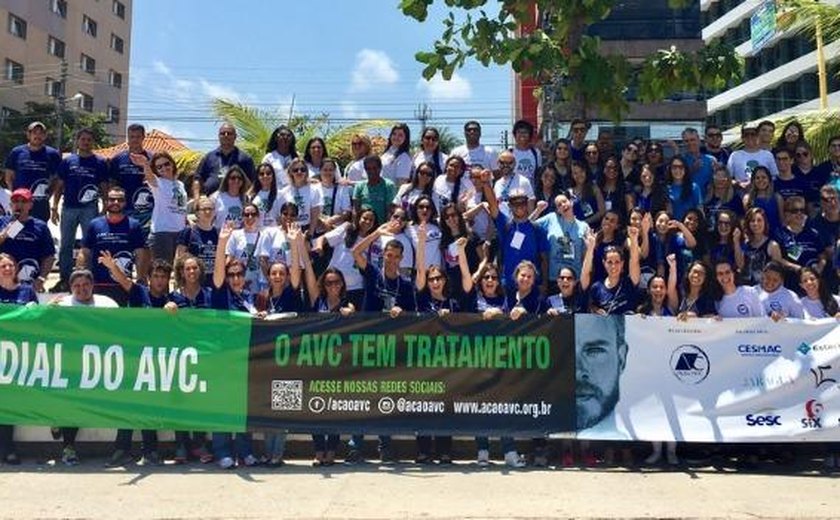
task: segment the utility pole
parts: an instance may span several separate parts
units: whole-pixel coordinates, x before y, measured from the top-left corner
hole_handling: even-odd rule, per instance
[[[67,71],[68,67],[66,59],[62,59],[60,66],[60,76],[57,100],[57,124],[56,133],[57,139],[56,148],[60,152],[62,151],[63,137],[64,114],[66,110],[66,95],[65,90],[67,78]]]
[[[432,118],[432,112],[426,103],[421,103],[417,108],[414,113],[415,118],[419,120],[421,124],[421,134],[426,127],[426,122]]]

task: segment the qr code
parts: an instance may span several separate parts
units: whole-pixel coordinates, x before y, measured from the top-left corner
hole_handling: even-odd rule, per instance
[[[302,411],[303,385],[303,380],[272,380],[271,405],[272,410],[287,411]]]

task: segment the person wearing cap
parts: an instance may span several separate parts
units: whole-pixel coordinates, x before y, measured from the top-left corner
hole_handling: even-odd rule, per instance
[[[751,179],[753,169],[757,166],[765,166],[771,173],[774,180],[778,175],[778,171],[774,156],[770,151],[762,149],[759,145],[758,129],[754,126],[750,126],[745,124],[742,128],[741,132],[744,148],[733,152],[730,156],[727,163],[727,167],[736,182],[743,188],[747,186]]]
[[[76,133],[77,153],[72,153],[62,160],[58,172],[58,181],[52,196],[51,222],[56,225],[60,223],[61,237],[59,252],[59,263],[60,279],[50,292],[67,292],[69,288],[68,281],[73,265],[73,252],[77,227],[82,229],[82,240],[91,220],[98,215],[98,205],[100,194],[106,187],[108,170],[106,160],[93,153],[94,137],[93,129],[83,128]],[[63,195],[63,203],[59,207]]]
[[[50,217],[49,197],[51,184],[56,177],[61,158],[60,152],[54,148],[45,145],[47,134],[46,127],[41,121],[36,121],[29,124],[27,128],[27,143],[14,147],[5,160],[5,182],[8,189],[15,190],[21,188],[27,188],[32,194],[33,200],[32,215],[41,220],[46,222]]]
[[[126,293],[111,276],[106,267],[97,263],[97,259],[101,256],[103,251],[108,251],[122,268],[127,277],[131,277],[135,266],[140,280],[147,271],[148,255],[140,224],[136,219],[125,215],[124,210],[126,203],[126,191],[119,187],[111,187],[108,191],[105,201],[106,214],[92,220],[85,235],[85,238],[76,260],[76,267],[84,269],[92,268],[96,292],[110,297],[122,305],[127,303]]]
[[[53,238],[45,221],[31,215],[34,197],[30,190],[25,188],[18,188],[11,195],[12,214],[0,218],[0,252],[8,253],[18,260],[18,276],[20,281],[32,284],[37,292],[43,292],[45,279],[55,262],[55,249]]]
[[[480,144],[481,132],[481,124],[477,121],[472,120],[465,122],[464,129],[465,144],[452,149],[451,156],[459,156],[463,158],[468,168],[478,165],[483,169],[487,169],[493,171],[497,170],[498,153],[491,147]]]
[[[514,272],[519,263],[524,260],[530,261],[537,265],[537,279],[535,285],[539,287],[540,277],[544,284],[546,278],[547,263],[546,252],[547,248],[545,234],[541,228],[529,220],[528,197],[524,191],[514,189],[510,192],[508,202],[511,213],[510,218],[500,210],[498,201],[490,182],[493,174],[488,170],[481,171],[483,193],[488,204],[488,210],[495,224],[501,253],[502,283],[505,288],[511,288],[514,283]]]

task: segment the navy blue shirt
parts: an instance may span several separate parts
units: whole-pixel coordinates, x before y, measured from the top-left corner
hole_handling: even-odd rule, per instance
[[[804,183],[805,187],[805,197],[807,202],[811,203],[815,203],[819,201],[819,189],[830,180],[830,171],[820,169],[816,167],[811,169],[808,174],[803,174],[798,167],[794,165],[793,168],[794,175]]]
[[[12,170],[16,173],[11,191],[21,188],[29,189],[32,193],[34,202],[43,204],[49,199],[49,182],[51,177],[57,174],[58,168],[61,161],[61,157],[58,151],[51,147],[45,146],[37,150],[31,150],[27,143],[13,148],[7,157],[4,165],[6,169]]]
[[[499,211],[494,221],[497,229],[502,257],[503,268],[502,283],[506,286],[512,283],[514,279],[513,274],[518,264],[523,260],[528,260],[537,264],[537,277],[540,277],[539,263],[540,253],[548,249],[545,234],[541,227],[536,225],[529,220],[517,223],[507,217],[503,212]],[[513,241],[519,232],[524,235],[519,248],[513,247]],[[539,283],[538,279],[535,283]]]
[[[211,292],[211,308],[219,310],[228,310],[239,311],[254,314],[256,313],[256,309],[253,296],[249,291],[245,290],[238,294],[231,291],[226,281],[221,288],[212,287]]]
[[[817,263],[820,253],[825,249],[825,245],[819,234],[813,228],[805,227],[800,233],[794,233],[786,227],[780,229],[776,236],[776,240],[779,245],[783,256],[788,260],[801,266],[811,266]]]
[[[262,309],[269,313],[300,312],[302,309],[301,294],[299,290],[295,290],[291,285],[287,285],[279,296],[270,296],[270,294],[266,293],[258,298],[257,308]]]
[[[170,293],[169,298],[173,302],[180,308],[200,308],[207,309],[212,308],[212,292],[209,286],[205,286],[200,289],[195,298],[191,299],[185,295],[180,290]]]
[[[218,230],[214,225],[208,230],[203,230],[196,226],[192,226],[186,228],[181,231],[177,239],[177,245],[185,246],[190,254],[202,260],[205,265],[205,282],[208,286],[212,285],[212,278],[215,262],[215,253],[218,243]]]
[[[110,160],[108,178],[126,191],[126,214],[133,216],[141,223],[145,223],[150,220],[154,204],[154,199],[151,191],[145,183],[144,169],[132,163],[128,150],[116,155]],[[152,156],[150,152],[144,150],[144,154],[150,161]]]
[[[16,289],[10,291],[0,287],[0,303],[8,304],[23,305],[30,303],[38,303],[37,295],[31,285],[23,283],[19,283]]]
[[[30,283],[40,276],[48,275],[40,272],[41,261],[45,258],[55,255],[56,251],[52,236],[46,223],[42,220],[30,216],[23,224],[23,227],[14,238],[7,238],[0,246],[0,251],[11,255],[17,261],[18,269],[18,280]],[[13,216],[8,215],[0,218],[0,229],[4,229],[13,220]]]
[[[372,264],[369,261],[363,273],[365,290],[363,310],[370,312],[376,312],[387,311],[396,305],[405,311],[414,311],[416,307],[414,287],[413,282],[401,276],[391,279],[384,276],[383,272]]]
[[[433,298],[428,290],[423,290],[418,293],[417,298],[417,308],[418,312],[427,313],[432,313],[436,314],[442,310],[447,310],[451,312],[460,312],[460,307],[457,301],[452,298],[445,298],[444,300],[440,300]]]
[[[784,200],[792,196],[800,196],[805,197],[809,187],[805,182],[803,178],[794,176],[793,178],[785,180],[778,177],[773,180],[773,188],[775,192],[781,195]]]
[[[591,308],[603,309],[609,315],[634,313],[637,307],[639,297],[638,290],[633,284],[632,280],[627,276],[622,276],[617,285],[611,288],[607,287],[604,280],[600,280],[592,284],[589,290],[589,297]]]
[[[540,314],[544,312],[548,309],[545,300],[540,294],[535,285],[534,287],[524,299],[517,301],[517,292],[515,288],[509,288],[507,291],[507,300],[511,309],[518,306],[524,307],[526,311],[531,314]]]
[[[131,217],[125,217],[117,223],[110,223],[105,215],[92,220],[85,236],[83,246],[91,251],[90,261],[94,278],[94,284],[114,284],[115,282],[105,266],[99,264],[98,259],[102,251],[109,251],[126,275],[131,279],[135,260],[135,250],[145,247],[142,231],[137,220]]]
[[[64,182],[63,199],[63,207],[76,208],[96,206],[99,195],[99,185],[106,181],[108,172],[105,160],[97,155],[82,157],[76,154],[71,154],[63,159],[58,170],[58,176]]]
[[[237,165],[243,170],[252,184],[255,182],[255,167],[253,159],[235,146],[229,155],[224,155],[219,148],[207,153],[202,160],[196,172],[196,178],[200,181],[202,188],[202,193],[209,195],[217,191],[221,183],[221,179],[225,176],[230,167]]]
[[[503,294],[499,296],[492,296],[488,297],[483,295],[476,287],[467,296],[469,304],[469,311],[471,312],[482,313],[487,310],[493,308],[499,309],[506,314],[510,311],[510,305],[508,304],[507,295]]]
[[[148,287],[144,285],[133,283],[128,293],[128,301],[129,307],[152,308],[163,308],[171,299],[172,295],[167,293],[159,297],[153,295]]]

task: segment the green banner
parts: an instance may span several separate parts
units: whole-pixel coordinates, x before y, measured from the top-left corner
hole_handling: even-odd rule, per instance
[[[96,427],[127,427],[126,416],[133,428],[226,431],[243,431],[246,425],[248,364],[251,322],[247,315],[226,312],[181,310],[173,315],[159,309],[104,309],[43,306],[27,307],[0,306],[0,424]]]

